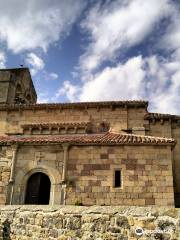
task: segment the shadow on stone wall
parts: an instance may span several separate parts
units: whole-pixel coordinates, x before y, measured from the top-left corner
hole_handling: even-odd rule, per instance
[[[3,238],[1,239],[6,240],[10,240],[11,239],[10,236],[10,222],[7,220],[3,222],[2,227],[2,232],[3,230],[2,235]]]

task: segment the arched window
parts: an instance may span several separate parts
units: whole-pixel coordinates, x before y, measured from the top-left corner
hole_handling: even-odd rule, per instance
[[[31,98],[30,94],[27,94],[26,98],[29,104],[31,102]]]
[[[17,84],[16,89],[16,94],[18,94],[22,93],[22,88],[20,84]]]
[[[25,102],[22,88],[20,84],[17,84],[15,93],[15,97],[14,102],[17,104],[24,104]]]
[[[25,200],[25,204],[49,204],[50,195],[50,191],[51,185],[49,177],[45,174],[40,172],[37,172],[30,176],[30,177],[27,182]]]

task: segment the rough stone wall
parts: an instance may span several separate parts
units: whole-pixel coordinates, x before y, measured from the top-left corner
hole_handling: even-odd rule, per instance
[[[12,152],[11,148],[3,147],[1,147],[0,150],[0,204],[4,205],[6,202],[9,180],[10,176],[11,166]]]
[[[7,121],[7,125],[6,132],[9,133],[14,134],[22,132],[21,124],[37,123],[41,123],[46,122],[44,123],[63,122],[77,122],[90,121],[96,125],[97,125],[103,121],[109,122],[112,130],[119,132],[123,129],[127,129],[127,109],[123,108],[117,108],[113,110],[109,108],[103,108],[98,110],[97,108],[89,108],[88,110],[82,109],[65,109],[61,112],[59,109],[39,110],[31,110],[13,111],[9,111],[7,117],[5,121]]]
[[[37,98],[35,90],[33,86],[32,80],[28,69],[24,68],[25,69],[21,68],[20,69],[2,70],[0,70],[0,104],[2,103],[13,104],[14,102],[16,92],[16,88],[17,84],[20,84],[22,91],[23,99],[27,100],[26,103],[28,103],[28,101],[26,98],[27,95],[29,95],[31,99],[30,101],[31,103],[35,103]]]
[[[21,207],[17,206],[9,207],[2,207],[0,213],[0,239],[3,240],[7,239],[16,240],[78,240],[128,240],[135,240],[139,239],[144,240],[180,240],[180,210],[172,208],[136,207],[100,207],[96,206],[90,207],[68,206],[65,207],[61,206],[56,207],[28,206]]]
[[[176,203],[179,208],[180,206],[180,125],[179,125],[176,123],[172,123],[172,136],[177,142],[175,147],[173,151],[173,165],[174,177],[175,189],[175,193]]]
[[[36,103],[36,93],[34,89],[32,84],[32,80],[29,71],[26,69],[19,69],[19,70],[12,72],[14,80],[14,84],[11,80],[9,95],[8,96],[8,103],[13,103],[15,96],[16,92],[16,88],[18,84],[20,85],[22,90],[22,94],[21,96],[25,101],[26,99],[26,103]],[[27,101],[26,96],[29,95],[31,100],[30,101]]]
[[[67,164],[66,185],[66,204],[70,204],[74,205],[78,202],[84,205],[135,205],[140,206],[151,205],[174,206],[173,185],[172,169],[171,162],[171,150],[170,146],[83,146],[70,146],[68,154]],[[24,204],[26,185],[29,178],[34,172],[43,172],[49,176],[51,183],[50,204],[58,204],[62,203],[61,195],[63,163],[63,149],[61,145],[28,146],[22,145],[18,149],[16,159],[15,166],[14,192],[12,202],[14,204]],[[2,155],[0,163],[3,165],[1,169],[2,187],[2,196],[0,203],[3,204],[8,201],[8,190],[9,178],[12,155],[11,146],[2,148],[1,155]],[[114,188],[114,173],[115,169],[121,169],[122,175],[122,186],[118,188]]]
[[[151,121],[150,126],[150,130],[148,135],[160,137],[164,137],[171,138],[172,136],[172,131],[171,122],[167,120],[162,122],[158,121],[155,121],[153,124]]]
[[[0,103],[6,103],[7,102],[8,90],[9,86],[9,82],[0,82],[1,83],[0,86]]]
[[[24,204],[26,186],[28,179],[33,173],[38,172],[43,172],[49,176],[51,183],[50,204],[60,204],[61,199],[60,198],[60,193],[61,187],[60,182],[62,179],[63,154],[62,145],[36,146],[19,146],[16,158],[15,177],[13,204]]]
[[[95,204],[100,205],[168,205],[174,206],[173,183],[172,170],[171,155],[171,151],[170,147],[164,146],[114,146],[104,146],[80,147],[71,147],[69,153],[67,178],[72,183],[67,190],[66,204],[75,204],[76,202],[80,202],[85,205],[91,205]],[[114,169],[121,169],[122,173],[122,187],[118,188],[114,188]]]
[[[174,121],[167,120],[169,119],[162,121],[158,120],[153,123],[152,121],[149,126],[150,128],[148,135],[154,136],[171,137],[175,139],[177,143],[173,150],[172,154],[172,158],[174,183],[175,194],[176,204],[178,206],[180,206],[180,162],[180,126],[178,122],[174,120]]]
[[[7,126],[7,119],[6,121],[7,117],[7,112],[3,111],[0,111],[0,133],[1,137],[3,135],[5,135]]]
[[[145,108],[128,108],[128,128],[130,129],[134,127],[145,127],[148,122],[147,120],[144,120],[144,117],[147,112],[147,109]]]

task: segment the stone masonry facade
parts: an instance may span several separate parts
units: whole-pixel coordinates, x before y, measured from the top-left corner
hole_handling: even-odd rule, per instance
[[[37,104],[35,91],[28,68],[0,70],[0,87],[6,94],[1,94],[0,109],[0,204],[45,204],[41,196],[46,196],[49,205],[82,205],[89,206],[94,205],[159,206],[180,206],[180,116],[147,112],[148,102],[144,101],[125,101],[43,104]]]

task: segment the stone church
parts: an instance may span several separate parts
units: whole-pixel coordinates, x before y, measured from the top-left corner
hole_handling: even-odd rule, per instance
[[[180,206],[180,116],[148,112],[148,101],[116,101],[94,102],[64,103],[36,103],[37,97],[30,73],[26,67],[17,69],[0,69],[0,204],[48,204],[53,205],[57,204],[88,205],[130,205],[145,206],[149,205],[164,206]]]

